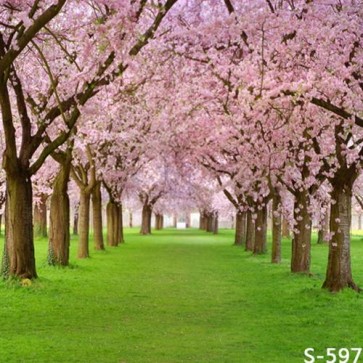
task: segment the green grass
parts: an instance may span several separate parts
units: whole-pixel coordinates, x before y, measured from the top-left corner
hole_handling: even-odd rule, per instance
[[[255,257],[232,245],[233,231],[222,230],[217,237],[195,230],[178,231],[167,229],[150,236],[139,236],[136,230],[126,230],[127,244],[102,252],[93,252],[91,258],[86,260],[71,259],[71,268],[54,268],[46,265],[47,240],[36,240],[37,265],[40,278],[29,287],[22,287],[16,282],[0,282],[0,362],[71,362],[158,363],[201,362],[216,363],[303,362],[304,348],[315,347],[316,354],[323,353],[326,347],[360,347],[363,343],[363,321],[360,316],[363,309],[363,296],[348,290],[334,296],[321,289],[327,260],[327,245],[313,245],[312,277],[289,274],[290,241],[285,240],[283,246],[283,261],[281,265],[270,265],[270,255]],[[363,287],[363,239],[358,235],[352,242],[353,271],[356,282]],[[72,244],[72,257],[76,250],[76,240]]]

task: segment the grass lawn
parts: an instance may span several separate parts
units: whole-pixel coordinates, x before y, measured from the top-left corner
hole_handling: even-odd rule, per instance
[[[320,289],[324,278],[328,250],[326,245],[313,245],[312,277],[289,274],[290,241],[284,240],[282,265],[271,265],[269,255],[255,257],[232,245],[233,231],[222,229],[217,237],[195,230],[183,230],[166,229],[151,236],[139,236],[136,229],[126,231],[127,243],[117,248],[108,248],[106,252],[93,252],[91,258],[86,260],[73,260],[70,268],[54,268],[46,265],[47,240],[36,240],[37,265],[40,278],[29,287],[22,287],[16,282],[0,282],[0,362],[61,362],[168,363],[191,362],[221,363],[304,362],[304,348],[315,347],[316,355],[324,354],[327,347],[361,347],[363,343],[363,295],[348,290],[334,296]],[[363,238],[357,235],[352,242],[353,274],[357,283],[363,286]],[[76,250],[76,240],[72,240],[72,257]]]

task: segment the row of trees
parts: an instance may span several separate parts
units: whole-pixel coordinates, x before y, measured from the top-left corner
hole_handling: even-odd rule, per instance
[[[313,219],[324,221],[330,208],[330,235],[328,267],[324,287],[334,292],[347,286],[359,290],[352,278],[350,263],[350,244],[351,204],[354,185],[360,174],[362,159],[363,93],[362,8],[356,1],[259,0],[254,2],[225,0],[167,0],[158,2],[143,0],[42,1],[24,2],[1,0],[0,5],[0,102],[3,130],[3,168],[6,175],[6,238],[2,270],[5,276],[36,278],[33,235],[33,200],[41,211],[47,197],[50,204],[49,261],[54,264],[67,265],[69,256],[69,205],[76,200],[73,187],[69,190],[69,180],[73,181],[79,196],[79,258],[89,256],[89,218],[92,198],[96,248],[103,249],[101,226],[101,185],[108,195],[108,239],[112,246],[121,241],[121,201],[133,195],[144,204],[142,233],[149,233],[152,210],[159,214],[198,207],[203,215],[215,216],[222,205],[221,192],[235,207],[237,226],[236,242],[240,242],[246,228],[246,246],[259,254],[266,250],[266,205],[272,200],[274,221],[273,244],[273,261],[279,263],[281,215],[288,219],[293,233],[291,271],[308,273],[310,269],[311,228]],[[252,247],[252,225],[254,221],[254,243]]]

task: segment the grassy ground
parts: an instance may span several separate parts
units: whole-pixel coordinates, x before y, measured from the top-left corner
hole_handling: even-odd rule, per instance
[[[103,252],[93,252],[90,259],[81,261],[73,259],[71,268],[61,269],[46,266],[47,240],[36,240],[38,272],[41,277],[29,287],[22,287],[17,283],[0,283],[0,362],[72,362],[177,363],[181,362],[214,363],[304,362],[304,348],[315,347],[316,354],[323,353],[326,347],[360,347],[363,343],[363,322],[361,315],[363,308],[363,296],[350,291],[332,295],[320,289],[324,276],[328,247],[314,245],[312,263],[313,276],[294,276],[289,273],[289,261],[290,241],[284,241],[282,264],[278,266],[269,264],[269,255],[255,257],[232,245],[232,231],[223,230],[217,237],[195,230],[179,231],[166,229],[151,236],[139,236],[136,230],[126,230],[126,245]],[[357,235],[353,242],[353,270],[356,282],[363,286],[363,239]],[[72,255],[75,255],[76,241],[72,242]]]

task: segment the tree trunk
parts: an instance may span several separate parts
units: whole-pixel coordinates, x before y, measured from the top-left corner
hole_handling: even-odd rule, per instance
[[[282,220],[281,215],[279,209],[281,202],[281,198],[278,194],[274,194],[272,202],[272,250],[271,263],[281,263],[281,244],[282,228],[281,224]]]
[[[236,216],[236,220],[235,235],[235,239],[234,244],[237,246],[242,246],[245,242],[246,222],[246,212],[237,211]]]
[[[290,231],[288,222],[286,218],[284,216],[282,219],[282,237],[285,238],[290,238]]]
[[[151,223],[152,209],[150,205],[146,204],[143,205],[142,214],[142,220],[140,234],[145,235],[151,234]]]
[[[32,186],[30,178],[26,175],[20,173],[11,175],[9,172],[7,175],[7,196],[6,205],[5,228],[5,241],[2,271],[4,277],[12,276],[32,279],[37,277],[34,252],[33,227],[32,202]]]
[[[35,205],[34,210],[34,236],[39,237],[47,237],[47,208],[46,203],[47,197],[44,195],[42,195],[38,204]]]
[[[323,225],[320,229],[319,227],[317,243],[320,244],[325,243],[327,242],[329,238],[328,237],[330,229],[329,228],[329,212],[327,211],[324,216]]]
[[[207,225],[205,213],[204,212],[200,212],[199,227],[199,229],[204,230],[208,229],[207,228]]]
[[[2,234],[2,216],[4,215],[0,214],[0,237]]]
[[[308,211],[309,198],[307,191],[295,193],[294,214],[295,225],[292,243],[291,272],[300,273],[309,273],[310,269],[311,239],[311,226],[312,224],[311,217]]]
[[[257,211],[257,216],[255,224],[255,240],[253,249],[253,253],[256,254],[263,254],[267,252],[267,207],[266,205],[259,209]]]
[[[95,187],[92,193],[92,199],[93,221],[93,225],[94,245],[95,250],[104,250],[103,230],[102,211],[102,202],[101,187],[101,183],[98,182]]]
[[[73,235],[78,235],[78,231],[79,215],[79,203],[78,203],[75,208],[74,212],[73,221]]]
[[[119,224],[118,228],[119,238],[119,243],[121,244],[125,243],[123,227],[123,211],[122,204],[118,204],[118,216]]]
[[[162,215],[158,213],[156,213],[155,216],[155,229],[157,230],[161,230],[162,228]]]
[[[79,218],[79,223],[78,227],[79,231],[78,254],[78,258],[89,258],[89,234],[90,212],[90,194],[80,189],[80,195]]]
[[[50,201],[50,224],[49,235],[48,258],[48,263],[51,265],[60,265],[65,266],[69,264],[70,228],[70,208],[68,192],[68,184],[70,173],[70,168],[71,164],[70,159],[61,164],[61,167],[55,179],[53,186],[53,190]]]
[[[333,190],[332,191],[331,197],[337,203],[331,204],[330,225],[330,229],[333,235],[329,243],[329,250],[328,263],[325,282],[322,286],[332,292],[337,292],[346,287],[352,288],[355,290],[360,290],[354,282],[352,277],[350,251],[350,240],[351,212],[352,186],[338,183],[332,183]]]
[[[133,226],[133,214],[130,210],[129,215],[129,227],[132,228]]]
[[[177,226],[177,217],[175,214],[173,217],[173,227],[176,228]]]
[[[110,200],[107,205],[106,209],[107,219],[107,242],[108,246],[115,247],[117,247],[120,241],[120,223],[119,208],[116,202]]]
[[[213,221],[213,226],[212,230],[213,234],[218,234],[218,212],[214,212],[213,215],[212,219]]]
[[[253,251],[255,239],[255,224],[253,220],[251,211],[247,211],[247,218],[246,237],[246,245],[245,250],[248,251]]]

